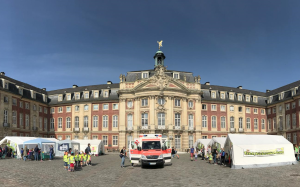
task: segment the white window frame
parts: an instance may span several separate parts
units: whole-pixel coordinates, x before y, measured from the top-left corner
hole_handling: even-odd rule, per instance
[[[217,116],[211,116],[211,128],[217,128]]]
[[[17,111],[12,111],[12,124],[15,125],[17,124]]]
[[[67,106],[66,108],[66,112],[71,112],[71,106]]]
[[[118,110],[118,103],[114,103],[112,104],[113,106],[113,110]]]
[[[234,100],[234,95],[235,94],[231,93],[230,92],[229,97],[230,100]]]
[[[202,110],[207,110],[207,105],[206,104],[202,104]]]
[[[265,109],[261,109],[261,115],[265,115]]]
[[[92,140],[98,140],[98,136],[97,135],[93,135],[92,138]]]
[[[261,129],[265,129],[265,119],[261,119]]]
[[[87,105],[84,105],[84,111],[89,111],[89,105],[85,104]]]
[[[207,128],[207,116],[206,115],[202,115],[202,126],[203,128]]]
[[[103,104],[103,110],[109,110],[109,105],[107,104]]]
[[[251,118],[246,118],[246,125],[247,129],[251,129]]]
[[[71,128],[71,117],[67,117],[66,120],[66,128],[69,129]]]
[[[234,122],[235,124],[234,120],[234,117],[232,115],[230,118],[230,128],[234,128]]]
[[[253,111],[254,114],[258,114],[258,109],[256,108],[253,109],[254,113]]]
[[[176,79],[180,79],[180,74],[176,72],[173,72],[173,78]]]
[[[27,113],[25,116],[25,126],[28,127],[29,127],[30,122],[29,115]]]
[[[193,108],[193,101],[189,101],[188,103],[188,107],[191,108]]]
[[[67,94],[67,99],[68,101],[71,100],[71,94]]]
[[[75,100],[79,100],[80,98],[80,93],[75,93]]]
[[[246,107],[246,113],[251,113],[251,111],[250,107]]]
[[[146,98],[142,99],[141,100],[141,106],[144,106],[142,107],[147,106],[148,106],[148,99]]]
[[[181,106],[180,99],[176,99],[174,100],[175,104],[175,107],[180,107]]]
[[[118,144],[118,136],[113,136],[112,141],[113,139],[113,146],[117,146]]]
[[[58,107],[58,113],[62,113],[63,111],[63,107]]]
[[[93,111],[95,111],[99,110],[99,104],[93,104]]]
[[[242,95],[240,94],[238,94],[238,101],[242,101]]]
[[[84,94],[84,98],[87,99],[89,99],[89,92],[85,92]]]
[[[230,111],[234,111],[234,106],[232,104],[230,107]]]
[[[158,113],[158,125],[163,126],[165,125],[165,113]]]
[[[289,110],[290,108],[290,104],[288,104],[290,103],[286,104],[286,110]]]
[[[211,91],[211,98],[216,98],[216,91]]]
[[[294,130],[296,127],[296,113],[293,113],[292,116],[292,126]]]
[[[98,120],[100,118],[96,115],[94,115],[93,118],[93,128],[98,128]]]
[[[50,129],[54,129],[55,123],[55,122],[54,118],[50,118]]]
[[[133,107],[133,103],[132,100],[128,100],[130,101],[127,101],[127,106],[128,108],[132,108]]]
[[[296,106],[296,102],[292,102],[292,108],[293,110]]]
[[[59,102],[62,101],[62,97],[64,96],[60,95],[59,94],[58,99]]]
[[[181,124],[181,114],[179,113],[175,113],[175,126],[179,127]]]
[[[246,95],[246,102],[250,102],[250,96],[248,95]]]
[[[223,92],[221,92],[220,97],[221,99],[225,99],[225,93]]]
[[[142,76],[142,79],[146,79],[149,78],[149,72],[141,72]]]
[[[108,136],[107,135],[103,135],[102,138],[104,147],[105,146],[109,145],[108,144]]]
[[[239,128],[243,128],[243,118],[241,117],[239,117]]]
[[[194,127],[194,115],[193,114],[189,114],[188,117],[188,126],[192,128]]]
[[[141,122],[142,126],[148,126],[148,113],[142,113],[141,116]]]
[[[221,105],[220,108],[222,112],[225,112],[226,110],[226,106],[225,105]]]
[[[39,117],[39,127],[41,131],[43,128],[43,121],[42,117]]]
[[[217,111],[217,105],[215,104],[211,104],[211,110],[213,111]]]
[[[75,128],[79,128],[79,116],[75,116],[74,125]]]
[[[112,116],[113,122],[113,128],[117,128],[118,126],[118,115],[114,115]]]
[[[93,93],[94,97],[94,98],[98,98],[99,96],[99,92],[98,91],[94,91],[94,95]]]
[[[87,128],[88,128],[89,124],[88,126],[89,121],[88,120],[88,116],[84,116],[84,127]]]
[[[104,92],[104,96],[102,97],[109,97],[109,93],[106,89]]]
[[[253,96],[253,102],[256,103],[257,103],[258,99],[258,97],[257,96]]]
[[[21,112],[19,115],[19,121],[20,127],[23,127],[23,114]]]
[[[226,128],[226,117],[225,116],[221,116],[220,119],[221,123],[221,127],[222,129]]]
[[[133,128],[133,115],[131,114],[127,114],[127,127],[131,128],[132,126]]]
[[[286,117],[286,127],[287,129],[291,129],[291,125],[290,114],[287,114]]]
[[[61,130],[62,126],[62,118],[60,118],[62,117],[58,118],[58,128],[60,128]]]
[[[77,104],[75,107],[75,112],[78,112],[80,108],[79,104],[78,106]]]
[[[258,119],[256,118],[254,118],[254,129],[258,129],[259,124],[258,123]]]
[[[108,116],[107,115],[103,115],[102,118],[102,127],[104,128],[108,128]]]

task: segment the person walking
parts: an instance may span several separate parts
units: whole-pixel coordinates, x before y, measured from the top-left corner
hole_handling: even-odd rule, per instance
[[[213,152],[213,157],[214,165],[217,165],[216,161],[217,157],[216,159],[217,155],[217,150],[214,149]]]
[[[38,161],[39,151],[38,145],[37,144],[34,150],[34,155],[35,161]]]
[[[174,147],[172,147],[172,157],[174,158],[176,153]]]
[[[125,147],[123,147],[123,148],[120,152],[121,160],[122,158],[121,164],[121,168],[123,168],[125,163],[125,159],[126,153]]]
[[[224,148],[222,148],[221,157],[221,164],[224,165],[225,165],[225,153]]]
[[[26,145],[23,152],[23,158],[25,162],[28,156],[28,150]]]
[[[88,154],[92,153],[91,152],[90,143],[88,143],[88,147],[85,149],[85,153]]]
[[[49,161],[53,160],[53,154],[54,150],[53,149],[53,145],[50,146],[49,157]]]
[[[205,147],[203,145],[202,152],[202,160],[204,160],[205,156]]]
[[[191,161],[193,161],[194,154],[194,150],[193,146],[190,150]]]

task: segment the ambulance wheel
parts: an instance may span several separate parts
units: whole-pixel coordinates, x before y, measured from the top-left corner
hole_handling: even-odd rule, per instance
[[[160,168],[164,168],[164,164],[163,163],[160,167]]]
[[[145,165],[143,164],[141,164],[141,168],[145,168]]]
[[[134,166],[134,163],[131,163],[132,166]]]

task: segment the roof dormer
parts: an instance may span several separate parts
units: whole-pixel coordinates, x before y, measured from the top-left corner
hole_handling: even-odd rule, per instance
[[[36,92],[32,90],[30,90],[31,94],[31,98],[33,99],[36,99]]]

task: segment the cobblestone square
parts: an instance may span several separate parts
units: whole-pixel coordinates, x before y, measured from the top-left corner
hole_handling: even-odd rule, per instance
[[[57,158],[53,161],[22,161],[14,159],[4,159],[0,160],[1,165],[0,186],[20,186],[24,187],[35,186],[89,186],[152,186],[243,186],[294,186],[300,183],[300,165],[296,165],[277,167],[235,170],[226,167],[215,165],[210,165],[205,161],[199,160],[190,162],[188,154],[181,154],[179,159],[172,159],[172,165],[164,168],[156,168],[152,167],[143,169],[139,166],[132,167],[127,158],[125,162],[126,168],[119,167],[121,160],[117,154],[110,154],[99,157],[92,157],[93,166],[86,166],[79,170],[73,173],[66,171],[63,166],[63,162],[61,158]]]

